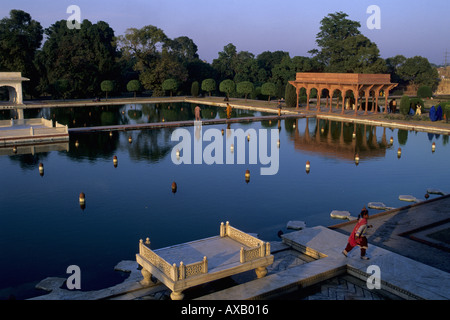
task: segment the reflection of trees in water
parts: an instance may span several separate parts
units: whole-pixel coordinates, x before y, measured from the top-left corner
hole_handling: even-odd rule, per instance
[[[34,170],[38,168],[40,162],[44,162],[44,160],[48,158],[49,154],[47,151],[46,153],[24,154],[20,155],[16,155],[10,156],[10,160],[13,162],[17,162],[22,170]]]
[[[398,143],[401,145],[406,145],[407,140],[408,136],[408,130],[399,129],[398,132]]]
[[[70,146],[67,156],[73,160],[78,161],[82,161],[84,158],[94,162],[97,159],[107,159],[112,158],[119,145],[119,132],[113,132],[113,136],[110,136],[109,132],[98,132],[96,133],[71,135],[69,144]],[[74,146],[77,141],[78,143],[78,147]]]
[[[62,125],[66,125],[70,128],[81,127],[102,126],[122,124],[126,124],[130,121],[127,116],[121,113],[121,106],[89,106],[87,107],[59,107],[51,108],[29,109],[24,109],[24,114],[25,118],[40,118],[42,117],[48,120],[56,121]]]
[[[136,132],[131,136],[133,136],[133,140],[132,144],[122,149],[127,149],[129,152],[130,158],[138,161],[147,160],[153,163],[158,162],[170,153],[172,148],[172,143],[170,138],[172,133],[173,129],[165,128],[163,129],[141,130]]]
[[[171,104],[132,104],[116,106],[68,107],[33,109],[26,109],[26,118],[42,117],[55,120],[62,124],[70,127],[91,126],[102,126],[128,124],[132,122],[151,122],[174,121],[193,120],[195,104],[187,103],[175,103]],[[118,149],[129,150],[130,158],[137,160],[147,160],[151,162],[156,162],[168,155],[171,151],[173,143],[170,139],[173,128],[164,128],[129,132],[113,131],[112,136],[107,132],[101,132],[70,135],[69,152],[65,153],[71,159],[77,161],[103,159],[110,159],[116,154]],[[212,119],[217,117],[226,118],[226,109],[222,107],[209,106],[201,105],[202,110],[201,114],[203,119]],[[232,117],[253,117],[258,111],[248,110],[232,109]],[[33,157],[23,157],[23,164],[37,166],[40,158],[45,154],[40,154]],[[268,128],[280,126],[280,121],[263,121],[262,126]],[[292,120],[288,120],[289,133],[292,131]],[[127,143],[130,134],[133,138],[132,144]],[[78,140],[78,148],[74,145]],[[22,159],[18,155],[16,159]],[[242,123],[250,125],[252,123]]]
[[[72,107],[34,108],[24,110],[25,118],[38,118],[42,117],[48,120],[52,120],[64,125],[68,125],[68,128],[116,125],[123,125],[132,123],[153,123],[167,121],[183,121],[195,119],[194,112],[196,104],[181,102],[177,103],[135,104],[96,106]],[[220,107],[204,105],[200,105],[201,109],[201,117],[204,119],[213,119],[217,117],[226,118],[226,111],[224,107]],[[250,110],[233,109],[231,117],[249,117],[254,116],[255,112]],[[3,110],[0,114],[0,118],[11,119],[11,110]]]

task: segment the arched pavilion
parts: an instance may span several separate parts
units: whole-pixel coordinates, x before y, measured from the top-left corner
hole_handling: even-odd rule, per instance
[[[390,90],[398,85],[395,83],[391,83],[389,74],[368,74],[346,73],[296,73],[296,81],[288,81],[296,88],[297,100],[297,109],[299,104],[300,89],[304,88],[306,91],[307,103],[306,110],[310,110],[310,97],[312,88],[317,90],[317,110],[320,111],[321,96],[323,91],[327,89],[327,102],[326,106],[332,112],[333,96],[335,91],[339,91],[344,100],[346,93],[350,91],[353,95],[355,102],[354,110],[356,115],[358,110],[362,108],[362,102],[359,106],[359,97],[365,97],[365,110],[364,114],[367,114],[369,105],[369,99],[372,95],[372,111],[376,114],[378,107],[378,101],[381,93],[384,93],[385,103],[385,107],[384,112],[387,113],[388,98]],[[345,102],[342,100],[342,114],[344,114],[345,106]],[[339,95],[337,101],[337,108],[339,108]]]
[[[21,72],[0,72],[0,87],[7,87],[9,96],[9,101],[5,103],[0,103],[0,109],[5,108],[9,109],[13,108],[17,110],[19,119],[23,119],[23,108],[19,108],[23,105],[23,98],[22,81],[29,81],[29,79],[22,76]]]

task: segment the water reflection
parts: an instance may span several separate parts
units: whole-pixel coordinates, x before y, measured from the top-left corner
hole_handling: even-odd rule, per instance
[[[283,120],[273,120],[261,121],[261,128],[278,128],[279,132],[283,128],[289,138],[293,143],[295,150],[329,157],[333,157],[348,161],[356,161],[355,156],[362,160],[385,157],[387,149],[391,148],[393,144],[393,136],[388,140],[385,128],[378,128],[374,126],[312,118],[308,119],[299,119],[290,118]],[[68,157],[76,161],[86,159],[93,161],[100,159],[111,159],[119,149],[126,149],[131,159],[139,161],[146,160],[152,163],[157,162],[169,155],[172,147],[171,135],[175,128],[156,129],[147,130],[100,132],[93,134],[71,134],[69,143],[53,144],[46,146],[35,146],[19,147],[19,154],[34,154],[53,150],[66,151]],[[186,120],[194,117],[194,105],[178,104],[177,106],[169,105],[127,105],[116,108],[112,111],[107,107],[100,107],[101,113],[93,112],[88,109],[80,109],[84,117],[70,108],[58,108],[54,111],[58,121],[74,121],[71,119],[82,119],[87,123],[86,117],[92,120],[88,125],[108,125],[120,123],[127,124],[131,121],[138,123],[145,121],[159,121],[164,118],[169,121]],[[202,112],[211,117],[221,116],[226,117],[226,111],[222,108],[202,108]],[[408,137],[408,130],[398,130],[398,141],[400,145],[405,145]],[[43,156],[23,157],[24,164],[31,162],[35,165]],[[235,116],[250,116],[255,114],[234,109]],[[0,153],[11,155],[12,149],[0,149]],[[378,130],[382,131],[381,139],[376,138]],[[305,124],[304,128],[299,124],[299,120]],[[231,127],[227,124],[227,136]],[[19,162],[22,158],[18,157],[13,158]],[[242,123],[242,126],[250,123]]]
[[[152,123],[172,121],[177,121],[194,120],[194,110],[197,104],[187,103],[160,103],[156,104],[134,104],[116,105],[98,106],[39,108],[25,109],[24,114],[25,118],[42,118],[55,120],[64,125],[68,125],[69,128],[98,126],[119,125],[146,123]],[[226,112],[225,108],[205,105],[201,105],[201,119],[226,118]],[[231,115],[232,118],[241,117],[249,117],[261,115],[264,113],[250,110],[233,109]],[[0,113],[0,120],[8,119],[16,117],[14,110],[3,110]]]
[[[381,158],[386,156],[386,149],[390,148],[392,144],[387,142],[386,133],[386,128],[379,128],[364,124],[357,124],[349,122],[339,122],[321,119],[310,119],[306,121],[306,125],[302,133],[297,125],[298,120],[294,119],[290,121],[286,120],[286,129],[290,134],[290,138],[294,143],[295,150],[317,154],[328,157],[333,157],[349,161],[355,161],[355,156],[358,155],[360,159]],[[381,140],[377,140],[377,130],[382,130]]]
[[[243,230],[257,233],[267,241],[278,240],[277,231],[285,230],[286,222],[292,220],[306,221],[308,226],[336,224],[329,216],[334,209],[358,213],[364,203],[382,201],[393,208],[405,205],[399,198],[399,194],[411,194],[420,197],[429,186],[448,191],[450,179],[443,168],[450,155],[450,149],[443,146],[448,137],[415,132],[337,122],[312,118],[308,119],[292,119],[210,126],[223,131],[223,140],[232,128],[274,128],[280,130],[280,170],[273,176],[260,176],[258,165],[188,165],[178,166],[171,161],[170,153],[175,143],[170,140],[174,128],[128,131],[103,132],[71,135],[68,148],[53,152],[37,149],[0,157],[0,165],[6,183],[0,194],[1,211],[0,238],[3,263],[0,271],[0,299],[27,288],[19,297],[32,297],[35,283],[49,276],[67,277],[67,265],[76,264],[83,268],[84,290],[96,290],[116,283],[114,267],[118,261],[134,258],[137,240],[150,235],[156,248],[210,236],[219,221],[231,221]],[[148,121],[152,119],[194,117],[192,105],[174,108],[167,105],[155,106],[127,105],[100,110],[98,115],[91,114],[92,123],[114,123],[118,121]],[[205,116],[226,117],[225,109],[204,110]],[[67,121],[72,121],[70,109],[63,109],[57,116],[67,114]],[[38,167],[41,162],[45,167],[44,177],[40,177]],[[358,168],[353,163],[356,152],[361,159]],[[236,115],[250,115],[247,111],[233,110]],[[436,142],[435,153],[431,152],[431,138]],[[246,146],[257,139],[244,137]],[[399,145],[403,153],[400,160],[396,155]],[[84,203],[79,203],[80,192],[85,193]],[[119,161],[116,169],[113,164],[114,155]],[[426,170],[417,170],[418,165],[426,165]],[[169,188],[175,182],[177,188]],[[130,135],[133,143],[127,142]]]

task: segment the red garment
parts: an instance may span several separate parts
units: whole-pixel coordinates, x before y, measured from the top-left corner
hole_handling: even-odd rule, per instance
[[[348,243],[353,247],[357,246],[355,245],[362,246],[367,246],[367,239],[366,241],[362,241],[366,238],[364,236],[363,238],[363,233],[359,234],[359,237],[355,237],[355,236],[358,232],[362,226],[367,227],[367,219],[363,218],[361,218],[356,225],[353,230],[350,236],[349,235]]]

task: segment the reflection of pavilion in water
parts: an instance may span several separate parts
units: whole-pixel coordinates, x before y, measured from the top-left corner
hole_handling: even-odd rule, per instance
[[[59,142],[57,143],[44,143],[38,144],[20,145],[12,147],[10,146],[4,147],[0,147],[0,156],[7,155],[7,156],[18,155],[25,155],[29,154],[33,155],[41,153],[45,153],[53,151],[64,151],[69,152],[69,142]]]
[[[307,119],[306,126],[302,135],[297,124],[291,138],[294,142],[294,149],[322,155],[352,161],[354,161],[356,153],[362,159],[385,157],[386,150],[391,144],[386,139],[386,128],[379,128],[383,130],[381,141],[377,141],[377,127],[364,124],[359,124],[348,122],[339,122],[316,118],[314,132],[310,132],[310,124]]]

